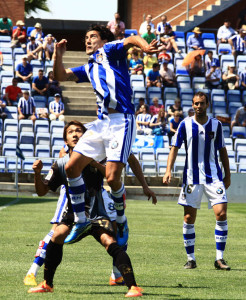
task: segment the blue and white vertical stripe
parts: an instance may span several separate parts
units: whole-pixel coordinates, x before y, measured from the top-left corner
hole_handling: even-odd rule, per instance
[[[138,114],[136,118],[136,121],[145,122],[150,122],[151,120],[151,116],[150,114],[146,114],[140,113],[142,114]],[[141,124],[139,124],[139,126],[141,129],[148,128],[149,126]]]
[[[19,100],[18,105],[18,107],[20,107],[22,112],[24,115],[33,114],[33,108],[36,106],[33,98],[31,97],[30,96],[28,100],[27,100],[23,97],[22,96]]]
[[[236,51],[245,51],[246,48],[245,45],[246,38],[243,38],[238,34],[231,37],[232,40]]]
[[[53,110],[55,113],[59,113],[64,110],[64,105],[62,101],[61,100],[58,102],[54,101],[50,102],[49,109]]]

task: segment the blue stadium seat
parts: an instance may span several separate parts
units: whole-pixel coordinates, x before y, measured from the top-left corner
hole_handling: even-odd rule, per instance
[[[175,36],[175,40],[178,41],[184,41],[185,43],[185,33],[181,31],[174,31]]]
[[[50,156],[50,148],[46,146],[48,145],[40,144],[42,145],[38,144],[40,145],[36,145],[35,152],[35,157],[41,158],[46,157],[44,158],[49,158]]]
[[[167,166],[167,162],[165,161],[158,161],[157,164],[157,172],[158,176],[164,176],[166,171]]]
[[[241,126],[233,126],[232,129],[232,137],[235,138],[241,137],[246,138],[246,128]]]
[[[140,160],[149,161],[154,161],[155,159],[154,149],[152,148],[141,148],[139,152],[139,156]]]
[[[52,148],[52,155],[50,155],[54,158],[58,158],[59,157],[59,153],[62,148],[61,146],[57,145],[53,145]]]
[[[45,61],[44,70],[47,77],[49,75],[47,74],[51,71],[53,71],[53,66],[54,62],[52,60],[50,61]]]
[[[0,74],[1,82],[3,82],[2,80],[3,78],[7,78],[11,80],[11,84],[12,82],[12,80],[14,76],[14,72],[10,70],[6,71],[2,70],[1,72],[0,70]]]
[[[19,132],[33,132],[33,122],[32,120],[28,120],[24,119],[25,120],[19,120]]]
[[[51,159],[42,159],[43,166],[42,173],[48,173],[48,172],[50,169],[53,163],[53,160]]]
[[[227,95],[227,99],[228,103],[233,102],[235,102],[240,103],[241,101],[241,94],[239,90],[228,90]]]
[[[180,53],[175,53],[174,56],[174,64],[175,68],[178,66],[182,65],[183,59],[185,58],[186,54],[187,53],[182,53],[178,54]]]
[[[133,153],[131,154],[135,154],[134,155],[138,161],[139,159],[139,149],[134,147],[133,147],[131,151]]]
[[[125,29],[125,38],[126,38],[132,35],[138,35],[138,31],[135,29]]]
[[[230,172],[233,173],[237,173],[237,167],[236,163],[230,163]]]
[[[227,113],[226,112],[226,106],[213,106],[212,111],[214,115],[215,116],[219,115]]]
[[[35,122],[34,129],[35,133],[49,133],[49,124],[48,120],[36,120]]]
[[[142,98],[146,98],[146,88],[144,87],[133,87],[133,96],[134,100],[135,98],[137,99]]]
[[[242,164],[242,166],[240,163],[238,170],[239,173],[246,173],[246,164]]]
[[[169,100],[175,100],[178,96],[178,92],[177,88],[173,87],[166,87],[164,90],[164,100],[168,99]]]
[[[21,83],[21,82],[16,85],[22,89],[20,90],[28,90],[31,95],[31,85],[27,82]]]
[[[214,52],[212,53],[215,54],[217,53],[217,45],[214,41],[207,39],[206,39],[202,42],[204,43],[204,47],[206,50],[206,52],[210,51]]]
[[[53,133],[51,136],[51,146],[55,145],[62,146],[60,147],[64,146],[64,142],[63,135],[60,133]]]
[[[226,138],[230,138],[230,126],[228,125],[223,125],[222,123],[223,127],[222,125],[224,137],[226,140]]]
[[[40,108],[43,108],[47,106],[47,98],[44,96],[38,95],[34,95],[36,96],[33,96],[36,106]]]
[[[201,38],[202,36],[203,42],[205,40],[209,40],[215,43],[216,43],[216,38],[214,33],[202,33]]]
[[[3,156],[12,157],[10,156],[16,157],[16,143],[14,144],[3,144],[2,154]]]
[[[17,55],[21,55],[22,57],[25,53],[26,55],[26,50],[22,48],[14,48],[13,53],[13,57],[15,61],[16,54]]]
[[[5,172],[5,166],[6,168],[5,163],[5,158],[4,157],[0,157],[0,172],[3,173]]]
[[[221,70],[224,71],[226,71],[227,70],[229,65],[234,65],[234,56],[232,55],[222,55],[220,61]]]
[[[16,159],[14,158],[7,158],[6,161],[6,168],[9,173],[14,173],[16,172]],[[17,168],[18,170],[18,174],[21,170],[21,161],[22,160],[18,159],[18,163],[17,164],[18,164]]]
[[[175,161],[178,162],[182,162],[184,163],[186,159],[186,152],[184,148],[183,148],[179,149],[179,150]]]
[[[225,91],[222,89],[213,89],[211,92],[211,102],[213,103],[214,101],[218,101],[216,102],[220,101],[226,103],[225,100]]]
[[[3,42],[7,42],[7,43],[11,42],[11,37],[9,36],[0,36],[0,42],[2,43]]]
[[[51,121],[50,126],[50,131],[51,135],[53,133],[59,133],[63,134],[65,123],[64,121],[59,121],[53,120],[55,121]]]
[[[35,27],[27,27],[27,36],[30,37],[31,31],[35,29]]]
[[[224,138],[225,144],[227,151],[229,150],[232,151],[233,149],[233,143],[231,138]]]
[[[29,158],[25,159],[22,163],[22,171],[25,173],[34,173],[34,172],[32,168],[33,164],[35,160],[34,158]]]
[[[159,161],[165,161],[166,163],[170,150],[169,148],[157,148],[156,151],[156,160]]]
[[[182,55],[184,53],[186,56],[186,46],[185,41],[181,40],[177,40],[179,41],[176,41],[177,46],[180,51],[181,49]]]
[[[192,88],[195,89],[204,89],[205,87],[205,77],[194,77],[192,83]]]
[[[154,160],[153,162],[147,161],[148,162],[143,161],[141,164],[144,176],[146,176],[155,177],[157,172],[156,171],[156,164]]]
[[[21,142],[19,146],[25,158],[28,157],[34,157],[34,145],[32,144],[21,144]]]
[[[145,86],[144,76],[142,75],[140,75],[134,74],[130,76],[130,78],[131,86],[134,87],[138,86],[143,87]]]
[[[246,66],[246,59],[245,55],[238,55],[236,59],[236,66],[238,70],[241,69],[241,70],[245,70]]]
[[[246,90],[242,92],[242,103],[245,104],[246,102]]]
[[[32,132],[24,132],[26,131],[20,133],[20,143],[23,144],[32,144],[33,146],[34,142],[34,133]]]
[[[2,70],[7,71],[12,71],[14,70],[14,66],[13,61],[12,59],[4,59],[3,62],[2,66]]]
[[[50,133],[48,133],[38,132],[36,135],[36,145],[43,145],[50,146]]]
[[[189,76],[189,73],[186,67],[179,65],[177,65],[176,70],[176,74],[175,72],[176,77],[181,76]]]
[[[38,60],[31,60],[30,64],[32,65],[33,69],[33,74],[38,73],[38,72],[41,68],[42,71],[44,69],[43,62]]]
[[[237,162],[241,165],[242,164],[246,164],[246,152],[244,151],[238,151],[237,154]]]
[[[16,144],[18,140],[18,133],[13,131],[5,131],[3,137],[3,144]]]
[[[246,139],[244,138],[236,138],[235,141],[234,146],[234,150],[237,152],[241,151],[246,152]]]
[[[6,106],[4,110],[4,111],[7,115],[7,119],[13,119],[17,120],[18,114],[18,112],[17,107],[13,106]]]
[[[241,107],[242,106],[241,102],[229,102],[228,108],[228,112],[230,116],[234,115],[236,113],[237,109]]]
[[[169,100],[169,99],[165,101],[165,111],[167,111],[168,110],[170,106],[175,104],[175,100]]]
[[[230,44],[228,43],[220,43],[218,46],[218,55],[225,55],[230,54],[232,53],[232,49]]]
[[[178,88],[181,90],[182,89],[190,89],[191,87],[191,82],[190,77],[184,76],[178,76],[177,79]]]
[[[194,91],[192,88],[187,89],[187,88],[185,89],[181,88],[179,92],[180,93],[180,97],[181,101],[186,100],[191,100],[193,99]]]
[[[154,99],[152,98],[156,97],[160,99],[161,99],[161,88],[157,87],[149,87],[147,91],[148,99]]]
[[[175,162],[174,167],[173,169],[175,174],[177,175],[175,176],[179,176],[183,174],[184,166],[184,162]]]

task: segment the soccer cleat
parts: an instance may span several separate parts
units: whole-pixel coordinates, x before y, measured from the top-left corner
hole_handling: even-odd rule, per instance
[[[41,282],[37,287],[30,288],[28,291],[28,293],[44,293],[53,292],[54,289],[47,284],[46,285],[46,281]]]
[[[124,280],[122,276],[119,277],[114,279],[114,277],[113,279],[111,275],[109,282],[109,285],[112,286],[119,285],[123,285],[125,284]]]
[[[124,296],[127,297],[138,297],[143,296],[142,291],[143,293],[143,289],[139,288],[141,287],[136,286],[132,286],[128,291],[126,295]]]
[[[88,222],[80,223],[76,223],[73,227],[70,233],[66,238],[64,242],[66,244],[70,244],[75,243],[81,239],[80,237],[86,233],[87,232],[88,232],[91,227],[91,223],[87,221]]]
[[[187,262],[184,266],[185,269],[193,269],[197,267],[196,262],[197,261],[192,260],[191,261],[187,261]]]
[[[127,220],[123,223],[117,223],[117,237],[116,235],[117,244],[120,246],[125,246],[128,240],[129,230],[127,222]]]
[[[37,284],[36,279],[33,273],[30,273],[32,274],[27,274],[29,275],[25,276],[24,281],[24,285],[32,285],[36,286]]]
[[[218,259],[220,260],[216,260],[214,264],[215,268],[219,270],[225,270],[229,271],[231,268],[229,267],[224,259]]]

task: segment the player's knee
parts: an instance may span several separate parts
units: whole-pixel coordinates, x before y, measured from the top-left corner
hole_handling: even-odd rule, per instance
[[[186,214],[184,217],[184,221],[188,224],[193,224],[194,222],[194,217],[190,214]]]
[[[219,212],[216,216],[216,220],[219,221],[224,221],[228,218],[227,217],[226,211],[223,211]]]

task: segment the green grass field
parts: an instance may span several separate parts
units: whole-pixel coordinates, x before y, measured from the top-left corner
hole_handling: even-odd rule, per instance
[[[186,257],[182,237],[183,209],[174,202],[160,202],[155,206],[147,201],[128,200],[126,213],[128,217],[130,232],[128,252],[131,258],[138,284],[144,289],[144,299],[246,299],[245,284],[246,267],[245,244],[245,224],[246,204],[229,204],[228,215],[229,233],[225,257],[232,269],[228,272],[215,270],[213,265],[215,257],[215,248],[214,235],[215,219],[212,210],[207,210],[207,204],[203,203],[202,208],[198,213],[196,228],[196,256],[198,268],[193,270],[186,270],[182,267],[186,261]],[[23,285],[23,279],[32,262],[39,242],[48,232],[50,228],[49,222],[53,215],[56,205],[56,199],[40,198],[23,198],[17,203],[1,210],[1,207],[14,200],[14,198],[0,197],[0,216],[1,223],[0,246],[0,299],[98,299],[123,299],[126,292],[126,287],[109,287],[108,282],[111,271],[112,259],[105,251],[91,236],[76,244],[64,246],[63,263],[58,267],[54,282],[55,290],[53,294],[27,294],[28,287]],[[41,281],[43,277],[43,268],[38,275],[37,282]]]

